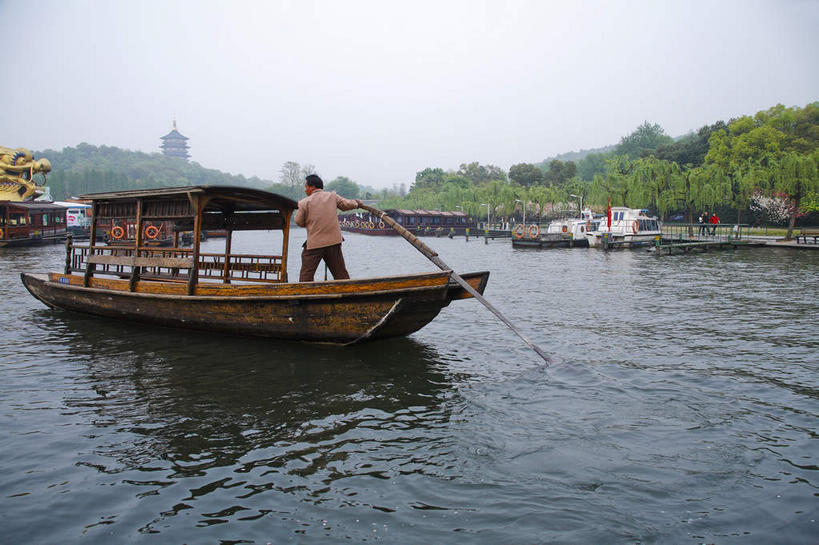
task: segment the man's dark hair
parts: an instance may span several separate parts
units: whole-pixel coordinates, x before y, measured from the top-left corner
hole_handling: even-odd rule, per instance
[[[320,189],[323,189],[323,181],[317,174],[311,174],[306,177],[306,181],[307,185]]]

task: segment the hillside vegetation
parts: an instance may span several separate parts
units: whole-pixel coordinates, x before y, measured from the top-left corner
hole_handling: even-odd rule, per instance
[[[387,199],[381,207],[463,210],[474,216],[522,220],[524,212],[529,220],[542,221],[578,208],[580,202],[602,211],[610,200],[612,205],[648,209],[664,218],[680,214],[691,223],[701,211],[717,212],[723,221],[788,225],[788,237],[797,221],[814,225],[819,219],[819,101],[802,108],[779,106],[727,121],[717,121],[675,141],[659,125],[645,122],[619,142],[610,152],[588,152],[578,162],[556,159],[538,164],[522,163],[512,166],[507,173],[493,165],[462,164],[456,172],[430,167],[418,172],[407,197]]]
[[[788,234],[797,223],[819,223],[819,101],[801,108],[778,105],[751,115],[703,126],[699,131],[673,139],[659,125],[647,121],[609,147],[563,154],[539,163],[518,163],[507,170],[477,162],[463,163],[456,171],[432,166],[418,171],[408,193],[404,184],[380,191],[358,184],[343,175],[326,181],[326,188],[350,198],[379,198],[381,208],[462,210],[475,217],[512,219],[526,216],[539,222],[578,208],[580,203],[601,210],[610,200],[612,205],[646,208],[664,218],[681,214],[689,221],[702,211],[716,211],[724,221],[788,225]],[[150,154],[82,143],[72,149],[38,151],[35,156],[49,158],[54,168],[47,180],[55,199],[102,191],[194,185],[237,185],[270,190],[297,199],[303,196],[303,176],[316,170],[314,166],[285,162],[276,181],[233,175],[156,153]]]
[[[60,151],[46,150],[36,152],[35,156],[49,159],[53,170],[48,176],[47,181],[52,197],[59,200],[88,193],[122,190],[195,185],[237,185],[261,189],[271,185],[270,181],[228,174],[214,169],[207,169],[196,163],[165,156],[159,153],[150,154],[106,146],[96,146],[82,143],[75,147],[67,147]]]

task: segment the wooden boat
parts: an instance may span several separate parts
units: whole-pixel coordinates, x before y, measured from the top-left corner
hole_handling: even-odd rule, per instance
[[[91,242],[95,240],[97,226],[134,219],[136,237],[132,245],[74,245],[70,237],[66,242],[66,259],[64,271],[36,274],[21,273],[22,281],[31,294],[49,306],[106,317],[170,326],[275,338],[347,344],[410,334],[430,322],[450,301],[473,297],[451,278],[452,270],[376,278],[298,283],[287,282],[287,267],[290,218],[298,203],[283,196],[253,189],[216,186],[188,187],[92,194],[83,197],[92,200]],[[231,254],[232,233],[241,230],[281,230],[282,247],[279,255]],[[147,246],[143,237],[145,226],[167,221],[173,223],[174,244],[167,248]],[[198,234],[204,229],[226,229],[225,253],[201,253]],[[482,294],[488,279],[488,271],[462,275],[467,284]],[[180,232],[194,231],[193,247],[179,247]]]

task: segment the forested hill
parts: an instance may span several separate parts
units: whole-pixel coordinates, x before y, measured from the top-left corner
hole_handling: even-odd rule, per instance
[[[544,159],[540,164],[546,168],[551,161],[556,160],[564,162],[571,161],[576,163],[585,158],[591,154],[608,154],[612,152],[616,149],[617,145],[615,144],[606,147],[591,149],[586,149],[564,153]]]
[[[196,163],[165,156],[159,153],[136,152],[108,146],[96,146],[82,143],[75,147],[66,147],[62,151],[46,150],[35,152],[35,157],[48,159],[52,165],[52,172],[48,175],[46,184],[50,189],[52,198],[59,200],[87,193],[122,190],[195,185],[234,185],[264,189],[271,185],[272,181],[229,174],[213,169],[207,169]]]

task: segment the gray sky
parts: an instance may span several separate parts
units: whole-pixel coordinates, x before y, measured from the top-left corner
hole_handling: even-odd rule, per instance
[[[539,161],[559,153],[614,144],[647,119],[674,137],[710,123],[766,109],[778,103],[800,107],[819,98],[819,1],[476,1],[217,1],[201,0],[77,1],[0,0],[1,42],[4,76],[0,91],[0,145],[41,150],[90,143],[155,153],[175,115],[180,131],[190,138],[192,161],[230,173],[276,179],[284,161],[314,164],[326,181],[342,175],[362,184],[383,187],[414,182],[415,173],[429,166],[456,170],[461,163],[476,161],[508,169],[513,164]]]

